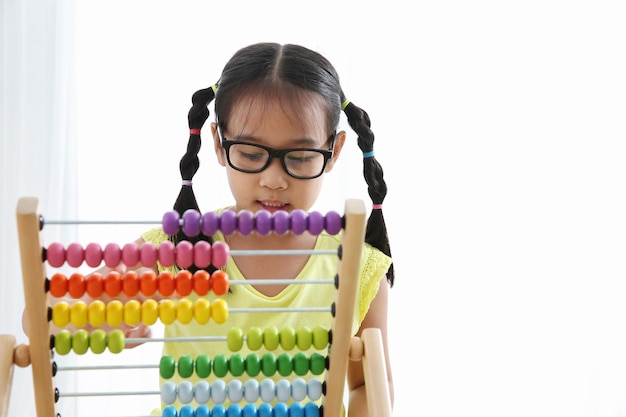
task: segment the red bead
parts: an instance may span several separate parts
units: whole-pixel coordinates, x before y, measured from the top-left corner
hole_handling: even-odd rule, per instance
[[[55,273],[51,278],[49,284],[49,291],[52,296],[59,298],[65,296],[67,292],[68,283],[65,275],[60,273]]]
[[[104,284],[102,276],[98,273],[93,273],[86,278],[86,292],[90,297],[95,299],[101,297],[104,290]]]
[[[134,297],[138,294],[139,290],[139,281],[137,273],[134,271],[129,271],[124,274],[122,281],[122,287],[124,294],[128,297]]]
[[[199,270],[194,273],[193,277],[193,281],[194,291],[198,296],[203,296],[207,294],[210,290],[210,276],[208,272],[204,270]]]
[[[85,284],[84,275],[77,273],[73,273],[70,277],[68,281],[68,292],[72,298],[76,299],[80,298],[84,295],[85,291]]]
[[[165,297],[169,297],[174,293],[175,287],[175,280],[173,274],[170,272],[166,271],[159,274],[158,281],[158,290],[161,295]]]
[[[176,276],[176,291],[178,295],[182,296],[186,296],[190,294],[193,288],[192,275],[190,271],[186,270],[180,270]]]
[[[211,287],[215,295],[221,296],[227,293],[229,286],[229,280],[228,275],[225,271],[221,270],[217,270],[212,273],[211,278]]]
[[[152,271],[148,271],[141,274],[140,281],[140,287],[142,294],[149,297],[155,295],[157,288],[157,281],[156,274]]]
[[[119,272],[115,271],[111,271],[105,276],[104,281],[104,290],[109,297],[115,298],[121,293],[122,285]]]

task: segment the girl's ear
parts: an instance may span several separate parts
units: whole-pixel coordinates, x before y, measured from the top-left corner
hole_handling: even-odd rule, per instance
[[[327,173],[331,171],[335,163],[338,159],[340,155],[345,142],[346,136],[346,131],[339,131],[336,135],[334,142],[334,150],[332,158],[330,158],[326,166],[325,171]]]
[[[217,124],[213,121],[211,124],[211,132],[213,136],[214,148],[219,164],[225,167],[226,165],[226,156],[224,148],[222,147],[220,139],[217,128]]]

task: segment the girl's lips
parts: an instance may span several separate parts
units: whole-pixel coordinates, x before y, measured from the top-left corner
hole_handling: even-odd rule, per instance
[[[286,210],[288,206],[288,204],[280,202],[264,201],[258,201],[260,208],[268,211],[273,212],[281,210]]]

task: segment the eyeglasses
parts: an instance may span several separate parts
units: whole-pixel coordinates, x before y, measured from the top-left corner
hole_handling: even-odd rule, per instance
[[[274,149],[266,146],[240,141],[234,141],[224,138],[220,128],[218,128],[222,146],[225,150],[229,165],[235,170],[246,173],[257,173],[266,170],[273,158],[279,158],[286,173],[297,179],[312,179],[321,176],[329,159],[333,156],[333,145],[335,132],[327,138],[331,142],[329,150],[308,148]]]

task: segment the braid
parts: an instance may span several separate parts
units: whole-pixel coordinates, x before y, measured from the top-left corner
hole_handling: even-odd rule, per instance
[[[350,102],[348,102],[344,110],[350,126],[356,133],[358,137],[358,145],[362,152],[369,155],[363,158],[363,175],[368,187],[368,193],[374,205],[382,205],[384,199],[387,193],[387,186],[384,180],[382,167],[373,155],[374,139],[374,134],[370,128],[371,124],[367,112]],[[381,209],[377,208],[372,210],[367,224],[365,241],[380,250],[387,255],[391,256],[390,246],[383,214]],[[394,279],[393,263],[387,273],[387,280],[393,287]]]

